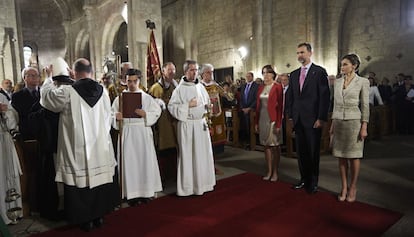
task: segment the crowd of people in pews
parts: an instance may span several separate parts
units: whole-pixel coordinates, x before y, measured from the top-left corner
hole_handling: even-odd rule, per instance
[[[105,73],[100,80],[95,80],[91,62],[82,58],[75,61],[71,69],[63,59],[57,59],[43,71],[46,77],[42,82],[38,68],[28,67],[22,71],[23,88],[20,84],[13,87],[11,80],[5,79],[1,82],[0,97],[1,127],[0,135],[2,149],[0,167],[8,172],[2,172],[0,194],[2,199],[11,188],[19,192],[29,192],[26,196],[31,207],[30,212],[38,212],[42,217],[54,220],[64,219],[86,231],[100,227],[104,224],[103,217],[125,199],[131,207],[151,201],[162,189],[162,179],[158,159],[160,154],[173,153],[177,158],[176,166],[177,196],[202,195],[206,192],[213,191],[216,183],[214,174],[220,173],[214,166],[214,154],[230,139],[225,127],[233,126],[231,117],[227,116],[226,110],[236,109],[239,122],[238,129],[242,148],[250,149],[250,136],[258,133],[258,142],[263,145],[267,171],[262,179],[274,182],[278,181],[278,171],[282,144],[286,143],[286,124],[290,123],[296,134],[296,148],[300,178],[292,189],[305,189],[309,194],[317,193],[318,187],[320,142],[325,121],[333,120],[329,129],[332,136],[333,155],[338,158],[342,186],[337,200],[352,202],[356,200],[356,186],[364,140],[370,132],[368,125],[371,121],[376,107],[389,106],[395,115],[396,130],[400,134],[412,134],[414,130],[414,86],[410,75],[398,74],[395,83],[391,85],[388,78],[384,78],[378,86],[375,72],[370,72],[367,79],[358,75],[359,61],[357,54],[344,55],[341,62],[341,73],[338,77],[328,76],[325,70],[311,61],[312,47],[307,43],[298,44],[297,54],[301,67],[290,73],[278,73],[270,64],[262,68],[262,78],[255,78],[254,72],[247,72],[244,78],[234,80],[228,75],[221,84],[215,80],[213,64],[198,65],[197,61],[187,60],[183,66],[184,75],[177,80],[173,61],[162,65],[160,78],[147,89],[141,81],[143,74],[130,63],[122,63],[119,76],[115,73]],[[23,191],[19,178],[22,174],[31,176],[29,187]],[[57,191],[62,183],[64,199],[63,213],[59,205],[61,192]],[[5,205],[0,205],[1,218],[8,224]],[[13,141],[23,150],[19,161]],[[349,140],[350,134],[344,130],[354,132],[358,140]],[[127,113],[129,103],[137,103],[133,109]],[[349,182],[346,175],[348,168],[353,174]],[[353,110],[343,110],[347,106],[351,106]],[[14,205],[22,206],[21,200]],[[137,93],[139,97],[128,97]]]

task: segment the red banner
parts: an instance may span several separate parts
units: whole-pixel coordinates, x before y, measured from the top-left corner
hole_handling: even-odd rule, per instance
[[[156,82],[154,81],[161,76],[161,70],[160,72],[161,66],[157,48],[154,33],[152,29],[151,31],[149,41],[147,49],[147,88],[151,88],[149,87]]]

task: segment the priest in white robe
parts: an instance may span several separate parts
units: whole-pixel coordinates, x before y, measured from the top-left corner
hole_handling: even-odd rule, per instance
[[[126,118],[120,109],[119,97],[116,97],[112,105],[112,109],[114,116],[112,126],[119,131],[119,121],[122,121],[122,126],[121,139],[118,139],[118,163],[122,164],[122,196],[127,198],[129,205],[135,205],[141,202],[147,202],[151,198],[156,196],[156,193],[162,191],[162,186],[157,157],[154,144],[153,133],[151,126],[155,124],[160,117],[162,109],[159,103],[165,103],[158,98],[158,102],[138,87],[142,76],[140,71],[136,69],[129,69],[127,73],[127,89],[123,92],[141,93],[141,108],[138,108],[133,112],[140,117]],[[127,99],[122,101],[123,104],[127,103]]]
[[[197,77],[198,73],[198,65],[196,61],[188,60],[184,64],[184,71],[185,75],[181,80],[178,86],[174,91],[168,105],[168,109],[172,115],[178,120],[177,127],[177,136],[179,151],[178,159],[177,182],[177,196],[201,195],[206,192],[213,190],[216,183],[215,177],[212,146],[208,125],[205,116],[208,112],[208,108],[210,108],[210,101],[208,93]]]
[[[46,80],[41,89],[41,105],[52,112],[60,113],[59,123],[57,157],[56,168],[56,182],[64,182],[64,208],[67,220],[72,224],[80,224],[81,229],[87,231],[103,225],[103,216],[113,210],[119,200],[119,193],[114,182],[114,178],[116,162],[109,132],[111,125],[111,106],[108,94],[98,82],[91,78],[93,73],[91,63],[86,59],[80,58],[73,65],[75,81],[72,85],[55,86],[50,77]]]
[[[7,216],[7,210],[14,208],[22,208],[22,197],[18,197],[15,201],[7,200],[7,192],[12,189],[15,189],[16,193],[21,194],[20,175],[22,175],[22,171],[19,160],[12,137],[9,131],[17,129],[18,118],[17,113],[9,103],[7,97],[0,93],[0,203],[0,215],[6,224],[10,224],[12,221]],[[22,211],[18,217],[22,217],[23,213]]]

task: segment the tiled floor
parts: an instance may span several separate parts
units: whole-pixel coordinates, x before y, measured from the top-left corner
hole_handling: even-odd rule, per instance
[[[366,203],[400,212],[405,215],[383,235],[387,237],[402,236],[414,236],[414,207],[413,203],[414,197],[414,136],[389,136],[377,141],[369,141],[366,145],[366,157],[362,160],[361,171],[358,186],[357,200]],[[265,171],[264,152],[254,151],[247,151],[230,147],[226,147],[224,153],[219,155],[216,161],[216,166],[225,173],[217,176],[218,180],[224,178],[244,172],[249,172],[263,175]],[[340,187],[340,180],[338,174],[337,159],[329,155],[321,156],[319,184],[320,190],[331,192],[338,192]],[[8,226],[14,236],[28,236],[32,233],[49,229],[65,224],[64,222],[56,223],[47,221],[38,217],[34,216],[35,217],[23,219],[18,225]],[[292,183],[296,182],[299,176],[296,159],[290,158],[282,157],[279,170],[280,175],[280,180]],[[165,185],[164,192],[160,196],[175,192],[175,183],[171,180],[163,184]]]

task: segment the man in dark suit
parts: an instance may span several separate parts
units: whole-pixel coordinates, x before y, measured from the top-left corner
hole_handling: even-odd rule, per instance
[[[11,106],[17,111],[19,118],[19,123],[18,121],[20,135],[22,143],[21,144],[23,152],[23,161],[22,163],[27,181],[27,188],[24,192],[27,197],[30,209],[31,210],[28,212],[39,211],[39,206],[38,204],[40,192],[37,191],[39,187],[38,181],[39,167],[41,163],[39,160],[39,154],[38,143],[35,141],[39,138],[40,124],[43,110],[39,103],[40,97],[39,89],[40,79],[40,74],[36,68],[29,67],[22,70],[22,75],[25,85],[25,87],[18,91],[12,94]]]
[[[249,143],[250,139],[250,111],[255,111],[256,105],[256,101],[258,88],[258,84],[254,82],[254,76],[252,72],[248,72],[246,75],[246,84],[243,84],[240,89],[240,111],[241,109],[240,117],[241,121],[240,125],[240,137],[241,141],[246,143],[246,149],[248,149],[250,145]]]
[[[40,97],[39,90],[40,78],[40,74],[36,68],[29,67],[23,70],[22,74],[25,84],[24,88],[16,92],[12,95],[12,99],[11,104],[18,113],[19,117],[19,130],[21,134],[23,140],[33,140],[37,139],[37,135],[39,131],[39,122],[38,120],[42,109],[39,103]]]
[[[326,70],[318,65],[313,64],[311,60],[312,52],[312,46],[308,43],[302,43],[298,45],[297,52],[298,61],[302,64],[301,68],[297,69],[291,73],[290,84],[287,94],[286,112],[290,121],[293,122],[296,136],[296,147],[298,155],[298,162],[301,178],[299,183],[293,186],[294,189],[298,189],[305,188],[308,193],[313,193],[317,192],[319,171],[320,149],[320,143],[323,124],[327,120],[330,101],[330,94]]]

